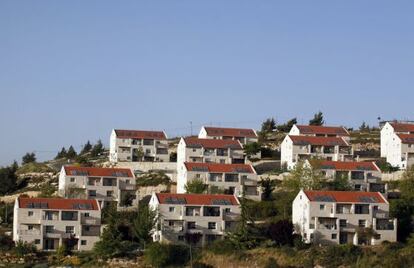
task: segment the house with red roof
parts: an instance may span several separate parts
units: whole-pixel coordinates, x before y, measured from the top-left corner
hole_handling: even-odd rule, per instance
[[[307,136],[303,135],[287,135],[281,145],[281,165],[285,166],[289,169],[293,169],[299,161],[304,161],[308,159],[315,158],[324,159],[330,161],[349,161],[353,160],[353,150],[351,144],[342,137]]]
[[[248,164],[229,164],[211,163],[189,162],[184,162],[184,164],[180,166],[181,169],[177,178],[177,193],[186,193],[186,185],[192,181],[201,179],[208,188],[208,192],[221,192],[228,194],[240,196],[244,194],[246,198],[257,200],[261,200],[260,188],[258,185],[258,176],[252,165]]]
[[[388,163],[392,165],[401,169],[406,169],[413,165],[414,165],[414,123],[402,123],[395,121],[385,123],[381,130],[381,157],[385,157]]]
[[[157,212],[158,227],[153,233],[153,240],[168,243],[186,243],[184,238],[190,234],[199,238],[197,244],[201,246],[207,245],[218,239],[223,239],[227,232],[234,230],[240,217],[240,203],[237,197],[233,195],[215,194],[182,194],[160,193],[153,193],[149,203],[150,208]]]
[[[240,128],[217,127],[213,127],[203,126],[200,131],[198,137],[205,139],[211,139],[234,140],[238,140],[242,145],[249,143],[258,141],[258,135],[254,129]]]
[[[385,241],[395,242],[397,238],[397,220],[389,217],[389,204],[385,197],[379,192],[345,191],[307,191],[301,190],[293,201],[292,208],[292,221],[294,225],[296,233],[301,235],[304,242],[309,243],[330,245],[335,244],[378,245]]]
[[[332,180],[337,178],[346,179],[350,182],[349,183],[355,191],[359,191],[380,192],[384,194],[387,192],[387,184],[384,182],[382,182],[382,175],[381,171],[377,165],[373,162],[338,161],[316,160],[311,161],[307,160],[305,164],[311,166],[314,168],[320,170],[325,176],[327,178]]]
[[[60,173],[59,178],[58,193],[61,197],[68,198],[96,199],[102,208],[112,203],[116,204],[116,205],[119,210],[131,209],[138,207],[138,199],[136,195],[136,179],[130,168],[110,168],[90,167],[68,166],[63,166]]]
[[[139,162],[143,161],[154,162],[169,162],[168,141],[165,132],[161,131],[135,130],[129,130],[113,129],[110,138],[110,152],[109,157],[111,162]]]
[[[97,200],[77,199],[47,198],[27,198],[19,197],[15,200],[13,220],[13,239],[15,242],[20,241],[31,243],[39,250],[50,251],[57,250],[61,245],[65,244],[69,249],[77,251],[92,250],[94,245],[99,239],[101,228],[101,208]]]
[[[326,137],[341,137],[345,139],[348,143],[350,139],[350,135],[347,129],[343,127],[335,126],[324,126],[304,125],[300,125],[294,124],[289,133],[289,135],[293,135],[298,136],[300,135],[305,136]]]

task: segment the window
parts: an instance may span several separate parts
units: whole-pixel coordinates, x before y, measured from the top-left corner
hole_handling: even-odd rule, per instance
[[[230,213],[231,211],[231,209],[229,208],[225,208],[224,211],[226,213]]]
[[[379,240],[381,239],[381,234],[375,234],[374,237],[374,239]]]
[[[130,184],[130,180],[126,180],[125,183],[126,184]]]
[[[91,231],[90,230],[90,226],[84,226],[84,230],[87,232]]]
[[[112,197],[113,195],[113,191],[107,191],[106,196],[108,197]]]
[[[187,229],[196,229],[196,223],[194,222],[187,222]]]
[[[77,221],[78,219],[78,212],[66,211],[62,211],[61,218],[61,220],[68,221]]]
[[[337,234],[336,233],[331,235],[331,239],[336,240],[337,238]]]
[[[169,221],[169,226],[171,226],[169,227],[174,226],[174,221]]]
[[[184,241],[184,236],[183,235],[179,235],[178,238],[179,241]]]
[[[195,152],[196,152],[196,149],[193,148],[192,151]]]
[[[208,229],[216,229],[216,222],[208,222]]]
[[[81,245],[87,245],[87,241],[85,240],[81,240]]]
[[[45,225],[45,229],[46,233],[53,233],[54,231],[54,226],[47,225],[46,227]]]
[[[196,178],[201,178],[201,174],[196,174]]]
[[[65,232],[69,234],[73,234],[74,232],[74,226],[67,226],[66,225]]]
[[[89,190],[88,194],[90,198],[91,197],[96,197],[96,190]]]
[[[40,239],[35,239],[34,242],[34,244],[38,244],[36,245],[40,244],[41,240],[40,242]]]
[[[33,225],[28,225],[28,230],[33,230]]]
[[[84,217],[90,217],[90,214],[88,213],[84,213]]]
[[[70,180],[71,183],[75,182],[75,178],[71,177]]]
[[[342,218],[339,222],[340,227],[346,227],[347,225],[347,220],[343,219]]]
[[[361,189],[361,185],[357,184],[354,186],[354,187],[356,191],[360,191]]]
[[[366,220],[359,220],[358,222],[358,226],[361,227],[366,227]]]
[[[174,212],[175,211],[175,207],[169,207],[169,212]]]
[[[34,215],[34,212],[32,211],[28,211],[28,216],[30,217]]]
[[[323,204],[320,205],[320,210],[324,210],[325,209],[325,205]]]
[[[220,163],[223,164],[225,164],[225,160],[224,159],[220,159]]]

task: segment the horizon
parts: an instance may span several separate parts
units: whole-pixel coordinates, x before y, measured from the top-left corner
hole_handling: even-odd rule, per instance
[[[61,148],[73,145],[77,153],[88,140],[95,143],[99,138],[108,148],[110,131],[115,128],[165,131],[168,137],[197,134],[202,125],[229,127],[249,127],[257,130],[265,119],[273,117],[279,125],[296,116],[299,124],[307,124],[316,112],[323,111],[325,124],[358,128],[363,121],[372,126],[378,126],[377,116],[384,120],[414,120],[413,115],[409,110],[414,94],[411,86],[414,82],[411,72],[414,68],[414,36],[412,32],[414,3],[395,5],[384,1],[346,2],[337,3],[320,1],[314,2],[277,3],[270,1],[255,3],[235,1],[211,1],[207,3],[187,1],[142,2],[126,1],[120,3],[91,1],[43,2],[20,2],[0,1],[0,32],[5,41],[0,43],[0,97],[2,101],[0,116],[2,124],[0,166],[10,165],[14,160],[20,161],[25,152],[35,152],[39,161],[53,159]]]

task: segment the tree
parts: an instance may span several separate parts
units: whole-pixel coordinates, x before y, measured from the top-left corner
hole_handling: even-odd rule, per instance
[[[194,179],[186,184],[185,187],[186,193],[200,194],[204,193],[207,189],[207,187],[201,179]]]
[[[369,125],[367,125],[364,121],[359,128],[360,132],[369,132],[370,128]]]
[[[260,183],[262,190],[262,198],[264,201],[268,201],[272,200],[272,195],[273,191],[275,188],[275,186],[272,180],[268,177],[261,180]]]
[[[279,246],[288,245],[292,245],[294,236],[293,235],[293,225],[291,221],[287,220],[281,220],[275,223],[271,223],[268,228],[268,234],[271,239]]]
[[[150,243],[152,239],[152,234],[156,226],[157,220],[157,215],[156,211],[153,210],[147,205],[140,207],[139,211],[138,216],[133,222],[133,232],[138,241],[139,241],[140,245],[145,247],[145,243]]]
[[[324,123],[323,114],[320,110],[318,113],[314,114],[314,118],[309,121],[309,125],[322,126]]]
[[[64,158],[67,156],[67,152],[65,148],[66,147],[62,147],[61,151],[59,152],[58,153],[55,158],[55,159],[59,159]]]
[[[82,155],[87,153],[91,151],[92,150],[92,146],[89,140],[87,142],[82,149],[80,153]]]
[[[25,164],[36,162],[36,156],[34,152],[30,153],[26,153],[22,158],[22,162],[23,166]]]
[[[127,207],[128,207],[132,206],[133,202],[133,201],[136,197],[137,196],[129,192],[124,192],[126,193],[121,194],[120,206]]]
[[[260,144],[256,142],[251,142],[253,143],[247,143],[244,147],[244,152],[248,158],[249,158],[254,155],[255,155],[260,152],[261,148],[261,146]]]
[[[101,140],[98,140],[98,141],[93,147],[91,151],[91,155],[94,157],[101,155],[104,151],[104,147]]]
[[[13,167],[6,167],[4,168],[0,168],[0,186],[1,184],[0,191],[0,195],[4,195],[11,192],[16,189],[16,184],[17,178],[14,171]]]
[[[290,130],[293,126],[293,125],[297,124],[297,118],[293,118],[289,120],[285,123],[286,124],[280,125],[277,126],[277,130],[281,132],[285,132],[285,133],[290,131]]]
[[[269,118],[267,119],[262,123],[261,132],[268,133],[269,133],[276,129],[276,123],[274,119],[275,118]]]
[[[352,187],[346,174],[337,175],[332,179],[334,180],[327,182],[327,187],[329,190],[340,191],[348,191],[352,190]]]
[[[69,159],[75,159],[77,155],[77,153],[74,149],[73,146],[70,146],[67,152],[66,157]]]
[[[299,162],[289,175],[285,177],[282,183],[282,187],[288,191],[292,192],[296,195],[301,189],[306,190],[321,190],[327,186],[327,180],[321,171],[318,167],[319,160],[312,160],[310,165],[305,166],[303,162]]]

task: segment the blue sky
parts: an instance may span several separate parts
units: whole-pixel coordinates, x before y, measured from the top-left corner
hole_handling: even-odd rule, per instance
[[[163,129],[171,136],[190,134],[190,120],[197,132],[201,124],[210,124],[259,128],[261,121],[273,115],[279,123],[295,116],[305,124],[318,109],[324,112],[327,123],[355,127],[363,121],[375,124],[378,116],[387,119],[413,119],[414,75],[414,3],[410,1],[186,1],[4,1],[0,2],[0,165],[5,165],[29,151],[36,151],[40,159],[52,158],[60,147],[73,144],[77,149],[88,140],[95,141],[100,138],[107,144],[111,128],[144,129]]]

